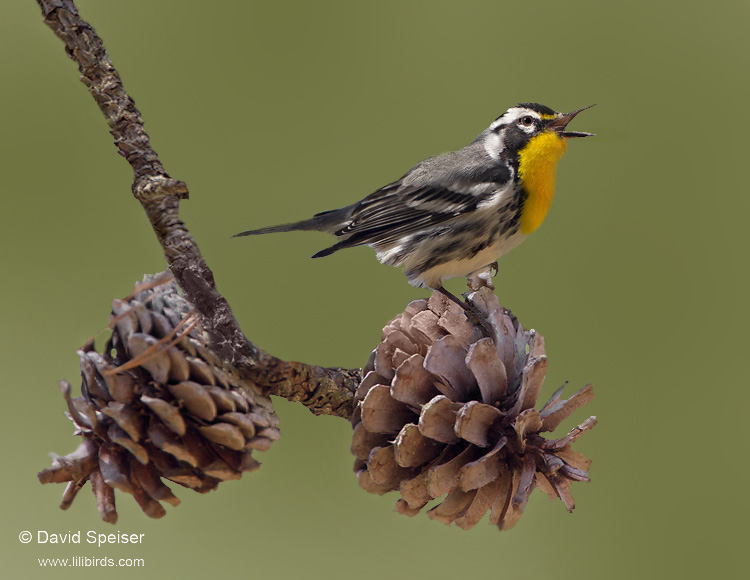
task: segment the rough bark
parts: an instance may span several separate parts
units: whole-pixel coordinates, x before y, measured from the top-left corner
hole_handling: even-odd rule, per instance
[[[169,176],[151,145],[140,113],[124,88],[120,77],[108,56],[101,39],[90,25],[81,19],[73,0],[37,0],[46,23],[65,44],[66,53],[78,66],[82,81],[88,88],[107,121],[119,152],[128,162],[134,171],[133,194],[141,203],[163,249],[167,263],[186,296],[199,313],[215,353],[244,376],[275,395],[303,403],[315,414],[328,414],[349,417],[352,411],[353,393],[361,377],[360,369],[327,368],[296,362],[283,361],[269,354],[246,338],[226,300],[216,288],[213,274],[203,258],[195,241],[178,215],[180,200],[189,198],[186,183]]]

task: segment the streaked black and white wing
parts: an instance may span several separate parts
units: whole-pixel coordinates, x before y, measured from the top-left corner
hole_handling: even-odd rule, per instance
[[[405,185],[399,180],[377,191],[352,206],[330,212],[324,212],[315,217],[325,220],[330,213],[331,217],[338,212],[346,211],[346,218],[340,227],[330,232],[345,239],[313,256],[318,257],[326,256],[340,249],[366,244],[385,245],[404,237],[477,210],[479,206],[497,192],[498,187],[488,184],[487,191],[479,192],[458,186],[416,185]]]

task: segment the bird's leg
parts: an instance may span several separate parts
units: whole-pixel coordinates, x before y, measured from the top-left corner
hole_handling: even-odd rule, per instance
[[[493,341],[495,335],[493,330],[483,319],[480,312],[476,310],[473,306],[464,302],[440,285],[436,290],[452,301],[459,305],[464,310],[469,321],[475,324],[479,323],[483,328],[487,336],[493,338]]]
[[[453,294],[446,289],[441,285],[434,290],[436,290],[445,296],[449,299],[457,304],[463,309],[473,314],[473,311],[469,305],[465,303]]]
[[[487,287],[494,291],[495,288],[492,279],[498,273],[498,263],[496,261],[482,268],[471,273],[467,277],[467,286],[473,291],[477,291],[483,287]]]

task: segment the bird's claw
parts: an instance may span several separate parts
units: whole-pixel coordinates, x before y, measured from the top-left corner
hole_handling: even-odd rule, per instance
[[[473,291],[478,291],[483,287],[487,287],[494,291],[495,288],[492,279],[498,272],[498,262],[494,262],[474,272],[473,272],[467,276],[467,286]]]

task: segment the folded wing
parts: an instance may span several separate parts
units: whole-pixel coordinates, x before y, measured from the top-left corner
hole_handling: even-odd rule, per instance
[[[380,245],[394,242],[400,238],[423,230],[477,210],[478,206],[487,200],[497,192],[498,187],[487,184],[486,192],[461,191],[460,186],[406,185],[399,181],[382,188],[356,204],[347,208],[348,220],[330,233],[345,238],[336,244],[317,253],[314,257],[327,256],[340,249],[366,244]],[[340,212],[340,209],[333,212],[324,212],[315,217],[325,220],[328,213]]]

